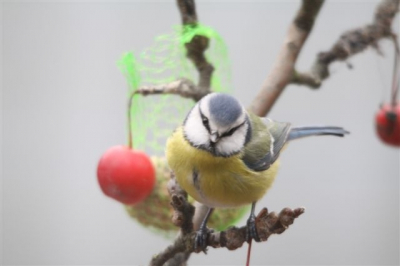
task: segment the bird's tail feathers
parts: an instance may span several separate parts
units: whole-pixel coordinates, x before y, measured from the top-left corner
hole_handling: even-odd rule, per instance
[[[340,127],[328,126],[306,126],[302,127],[292,127],[289,133],[287,140],[288,141],[296,139],[310,136],[323,135],[330,135],[342,137],[347,134],[349,134],[349,132],[344,129]]]

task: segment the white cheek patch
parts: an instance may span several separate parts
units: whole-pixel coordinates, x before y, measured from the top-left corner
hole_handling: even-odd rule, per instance
[[[249,125],[245,124],[238,129],[232,135],[227,137],[221,138],[216,147],[218,152],[219,153],[228,155],[237,153],[238,152],[243,148],[245,141],[246,134],[248,129],[248,126]]]
[[[207,130],[203,125],[201,117],[199,111],[198,106],[194,108],[193,109],[186,120],[186,122],[184,126],[184,133],[193,145],[200,145],[208,142],[209,134]]]

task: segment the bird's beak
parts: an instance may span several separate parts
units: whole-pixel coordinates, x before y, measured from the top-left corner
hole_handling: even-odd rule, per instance
[[[215,143],[218,142],[218,141],[220,137],[218,133],[219,132],[214,131],[216,132],[212,132],[210,138],[211,142]]]

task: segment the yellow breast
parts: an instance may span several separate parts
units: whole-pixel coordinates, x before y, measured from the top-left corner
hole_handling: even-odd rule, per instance
[[[179,127],[167,141],[166,151],[166,155],[169,166],[173,170],[180,185],[188,194],[196,200],[210,207],[233,207],[251,203],[258,200],[263,196],[274,181],[279,163],[275,162],[267,171],[257,172],[248,169],[241,159],[241,154],[235,155],[227,158],[214,156],[209,152],[195,148],[184,138],[182,127]]]

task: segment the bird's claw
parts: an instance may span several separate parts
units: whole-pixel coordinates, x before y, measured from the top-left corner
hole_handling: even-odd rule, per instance
[[[207,254],[207,243],[208,233],[211,232],[208,228],[203,228],[205,229],[200,228],[196,233],[194,245],[194,250],[197,251],[201,251]]]
[[[261,241],[258,235],[256,227],[256,218],[253,214],[252,217],[251,215],[247,221],[247,225],[246,238],[248,242],[252,239],[253,239],[257,242],[259,242]]]

